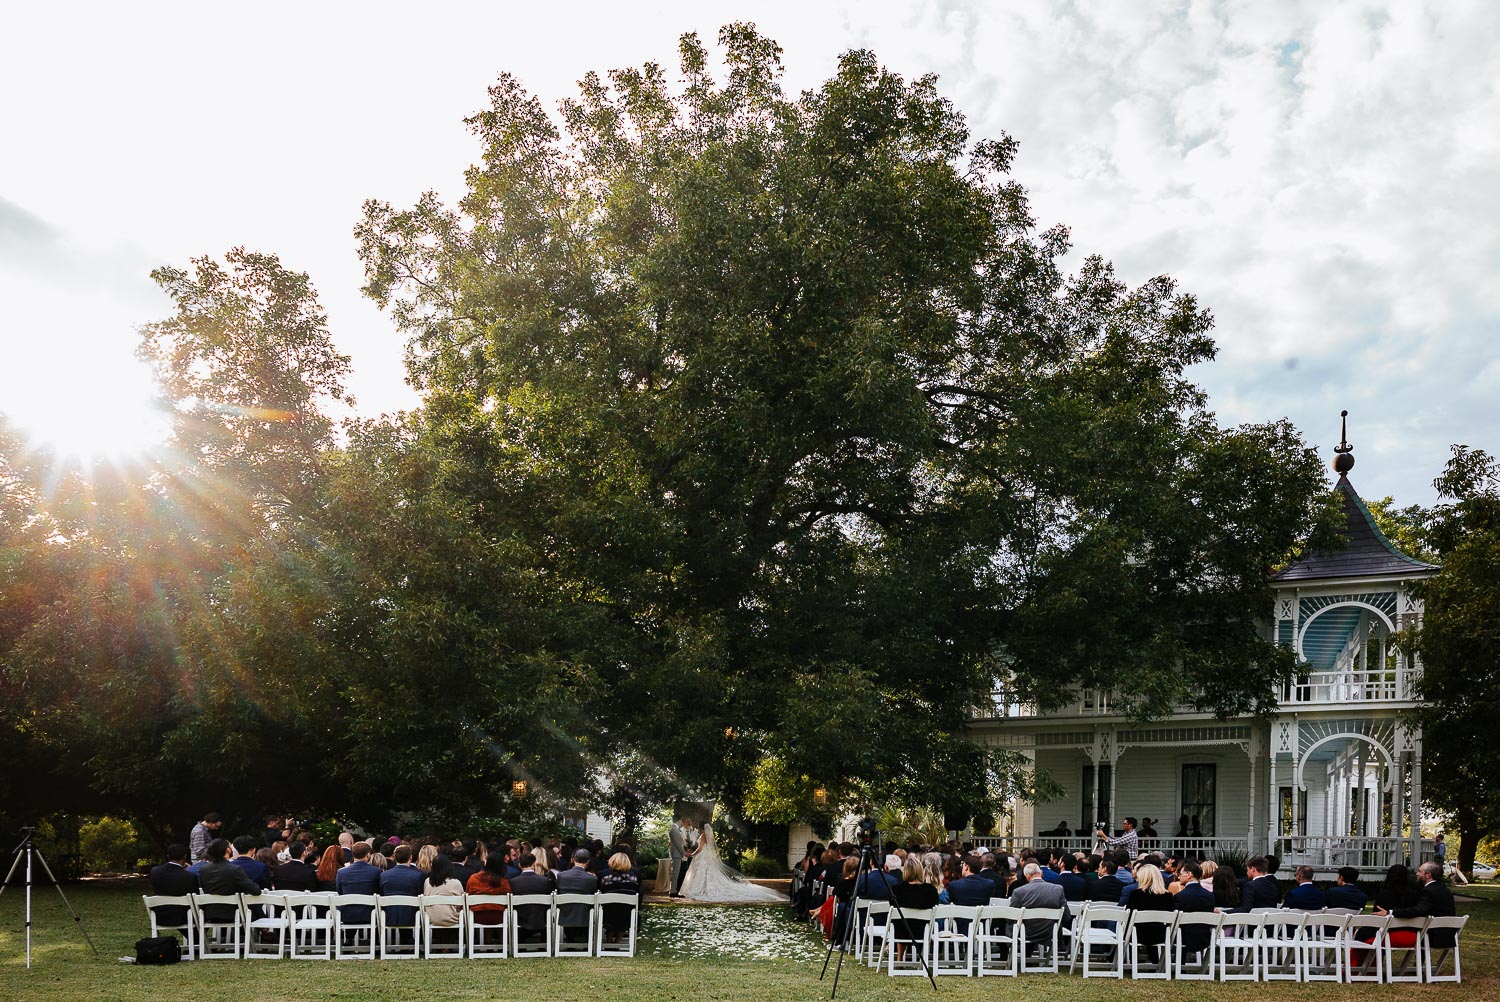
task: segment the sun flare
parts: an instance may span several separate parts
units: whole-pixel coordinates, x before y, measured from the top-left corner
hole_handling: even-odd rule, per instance
[[[153,401],[153,385],[146,367],[131,365],[109,372],[72,369],[9,388],[0,404],[0,413],[36,447],[55,452],[59,457],[88,462],[114,462],[141,456],[164,443],[170,430],[170,415]]]

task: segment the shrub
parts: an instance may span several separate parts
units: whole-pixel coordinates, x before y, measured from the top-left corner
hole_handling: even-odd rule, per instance
[[[741,870],[748,877],[760,879],[772,879],[786,876],[787,869],[784,862],[773,857],[762,856],[756,850],[752,849],[745,852],[741,860]]]
[[[136,869],[148,849],[130,822],[107,816],[82,823],[79,828],[79,846],[84,868],[91,871],[120,871]]]

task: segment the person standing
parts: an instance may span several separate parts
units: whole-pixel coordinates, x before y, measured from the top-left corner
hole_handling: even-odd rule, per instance
[[[667,891],[670,897],[679,897],[678,889],[682,879],[686,849],[686,817],[678,817],[669,830],[669,862]]]
[[[217,837],[217,833],[222,825],[221,816],[216,812],[207,812],[199,823],[194,826],[190,833],[189,846],[189,859],[191,863],[202,863],[208,861],[207,848],[210,841]]]
[[[1136,819],[1132,817],[1125,817],[1123,824],[1123,830],[1121,836],[1111,837],[1101,828],[1096,830],[1096,839],[1103,843],[1108,849],[1123,849],[1127,854],[1129,859],[1133,860],[1137,857],[1139,849],[1139,836],[1136,830]]]

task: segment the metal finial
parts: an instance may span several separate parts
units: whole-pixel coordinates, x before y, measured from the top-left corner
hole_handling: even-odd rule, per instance
[[[1336,472],[1342,475],[1346,474],[1354,467],[1353,446],[1347,442],[1347,422],[1348,410],[1341,410],[1341,442],[1334,450],[1335,456],[1333,467]]]

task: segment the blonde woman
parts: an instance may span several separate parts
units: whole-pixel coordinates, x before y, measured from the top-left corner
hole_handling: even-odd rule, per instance
[[[424,873],[430,873],[432,869],[434,859],[440,854],[437,846],[433,844],[427,844],[422,846],[417,855],[417,868]]]
[[[1214,888],[1213,878],[1215,873],[1218,868],[1218,864],[1212,860],[1203,860],[1200,864],[1201,876],[1199,882],[1204,889],[1213,892]]]
[[[1170,912],[1175,910],[1174,897],[1167,890],[1159,868],[1152,864],[1144,863],[1136,866],[1135,875],[1138,887],[1130,892],[1127,898],[1126,907],[1132,910],[1165,911]],[[1138,941],[1141,945],[1150,947],[1153,959],[1159,963],[1158,950],[1165,942],[1166,925],[1159,922],[1136,922],[1132,928],[1138,932]]]
[[[921,857],[923,873],[923,881],[935,887],[940,893],[943,889],[942,868],[943,858],[941,854],[936,852],[928,852]]]
[[[936,907],[939,902],[939,889],[925,880],[925,868],[920,857],[914,854],[906,859],[902,871],[902,882],[891,889],[892,902],[904,911],[930,909]],[[927,925],[926,921],[911,921],[893,917],[892,926],[897,938],[915,939],[921,937]],[[904,952],[897,943],[897,958],[901,958]]]

